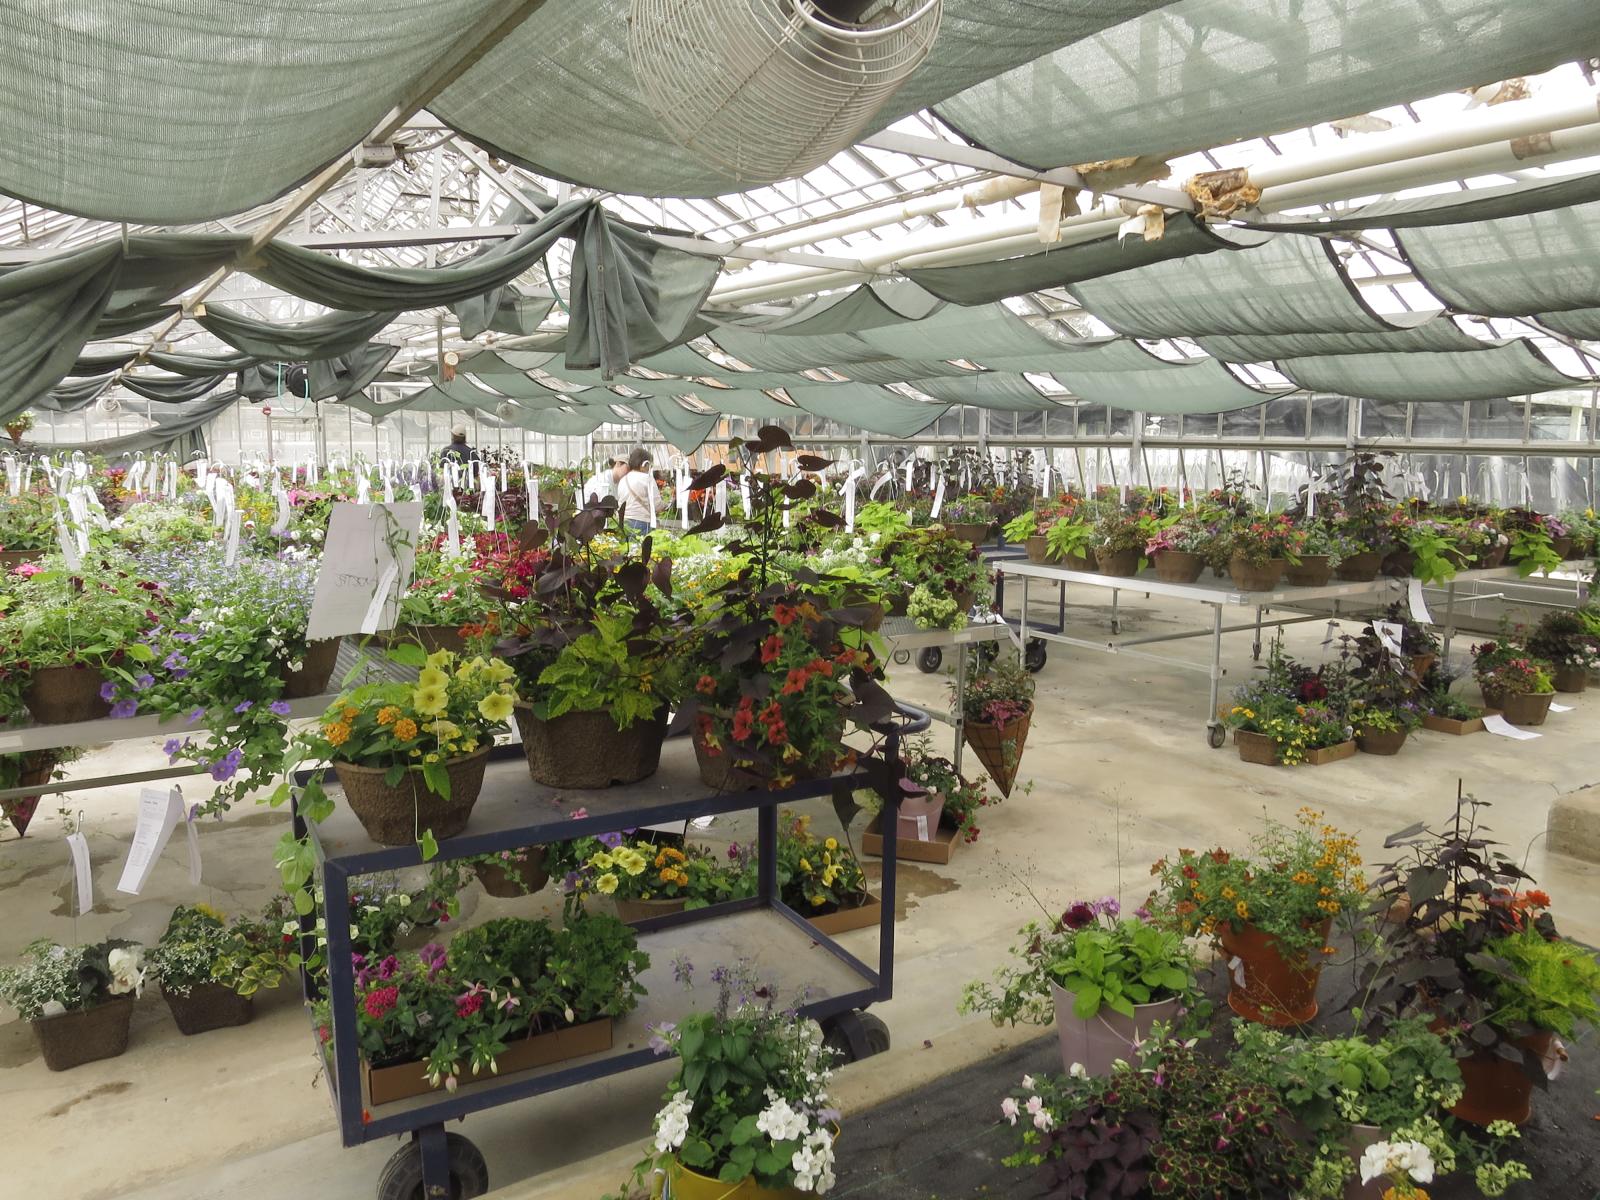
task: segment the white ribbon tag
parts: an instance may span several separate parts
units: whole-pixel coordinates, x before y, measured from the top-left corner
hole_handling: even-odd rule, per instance
[[[1420,623],[1429,625],[1434,624],[1424,598],[1421,580],[1414,577],[1409,580],[1408,587],[1408,602],[1410,611],[1413,618]]]
[[[726,517],[728,502],[728,480],[724,478],[717,483],[715,500],[716,510],[719,516]]]
[[[364,470],[357,476],[357,494],[355,498],[355,503],[364,505],[370,502],[370,484],[366,474]]]
[[[457,504],[452,490],[446,489],[443,494],[447,517],[446,525],[447,551],[450,557],[457,558],[462,556],[461,536]]]
[[[886,468],[875,482],[869,494],[869,500],[876,500],[879,493],[882,489],[893,477],[893,473],[892,468]]]
[[[80,831],[67,835],[66,839],[74,871],[76,903],[76,914],[80,916],[90,911],[93,906],[93,889],[90,854],[85,837]]]
[[[76,571],[81,568],[82,560],[76,538],[72,536],[59,509],[55,515],[58,544],[68,571]]]
[[[739,477],[739,487],[741,511],[747,519],[751,516],[751,502],[748,476],[742,473]]]
[[[238,509],[230,509],[228,515],[225,555],[225,566],[234,566],[238,556],[240,538],[242,514]]]
[[[201,854],[195,819],[191,813],[185,820],[185,825],[189,855],[189,878],[192,886],[200,884],[202,876],[202,867]]]
[[[360,632],[367,635],[377,632],[383,612],[398,575],[398,564],[391,561],[380,578],[362,622]]]
[[[273,493],[276,506],[276,514],[271,530],[274,534],[281,534],[286,530],[291,518],[291,507],[288,494],[280,484],[274,487]]]
[[[908,494],[913,486],[914,469],[916,460],[914,455],[907,459],[905,465],[905,489]]]
[[[941,473],[937,479],[932,508],[930,514],[930,520],[937,520],[941,511],[945,490],[945,480]]]

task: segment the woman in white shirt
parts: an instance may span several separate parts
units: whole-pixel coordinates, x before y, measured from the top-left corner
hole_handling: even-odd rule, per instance
[[[651,458],[641,446],[631,452],[627,462],[628,472],[617,484],[617,499],[626,527],[637,532],[645,532],[652,528],[652,518],[659,505],[660,494],[651,469]]]

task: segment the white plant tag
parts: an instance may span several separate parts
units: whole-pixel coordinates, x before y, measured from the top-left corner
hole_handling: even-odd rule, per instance
[[[355,503],[359,505],[367,505],[370,500],[370,483],[365,471],[358,473],[357,484],[357,491]]]
[[[239,549],[242,515],[239,509],[232,509],[228,511],[226,543],[225,548],[225,565],[230,567],[236,564]]]
[[[202,865],[200,848],[195,818],[190,814],[184,821],[189,853],[189,876],[191,885],[199,885],[202,878]]]
[[[1408,585],[1408,604],[1413,619],[1423,624],[1434,624],[1424,599],[1421,579],[1411,578]]]
[[[81,567],[82,561],[76,538],[69,531],[62,515],[58,509],[55,515],[55,519],[58,542],[66,567],[70,571],[78,571]]]
[[[361,634],[371,634],[377,632],[384,608],[390,598],[398,573],[398,564],[390,562],[385,569],[371,598],[370,603],[363,617],[360,630]]]
[[[89,911],[93,906],[93,889],[90,854],[85,837],[80,831],[67,836],[66,840],[74,870],[76,909],[76,914],[81,916]]]
[[[422,520],[422,503],[413,501],[387,506],[338,503],[332,509],[306,637],[312,641],[358,633],[369,633],[392,625],[398,608],[397,598],[409,584]],[[378,624],[365,628],[374,604],[381,615]]]
[[[1402,654],[1403,626],[1397,623],[1382,621],[1375,621],[1372,626],[1381,643],[1393,654],[1398,655]]]
[[[173,831],[184,818],[184,808],[178,788],[142,788],[135,832],[117,891],[135,895],[140,893]]]
[[[937,481],[929,520],[937,520],[941,511],[945,490],[944,476],[940,474]]]
[[[1572,706],[1552,702],[1549,707],[1549,712],[1554,712],[1561,713],[1573,711]]]
[[[483,487],[481,509],[481,515],[485,522],[489,532],[495,532],[496,506],[496,484],[494,474],[486,472],[483,477]]]
[[[1531,740],[1541,737],[1539,733],[1513,726],[1505,718],[1501,713],[1486,714],[1483,718],[1484,727],[1486,731],[1517,740]]]
[[[274,534],[281,534],[286,530],[291,518],[291,507],[288,494],[280,484],[274,488],[274,497],[276,508],[276,514],[271,530]]]

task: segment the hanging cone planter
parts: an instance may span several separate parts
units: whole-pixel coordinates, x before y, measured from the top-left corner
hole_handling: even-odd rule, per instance
[[[57,753],[52,750],[33,751],[25,757],[23,767],[16,786],[43,786],[51,779],[57,760]],[[41,797],[37,794],[0,802],[0,810],[16,829],[19,836],[24,836]]]
[[[1015,780],[1028,733],[1032,710],[1030,705],[1029,711],[1006,725],[979,724],[969,721],[964,723],[965,740],[1003,795],[1008,797]]]

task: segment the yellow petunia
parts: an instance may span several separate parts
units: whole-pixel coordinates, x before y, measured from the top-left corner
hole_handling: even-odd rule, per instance
[[[514,669],[502,659],[492,659],[486,669],[490,679],[497,685],[511,680],[515,675]]]
[[[432,687],[420,687],[413,693],[412,700],[413,705],[420,714],[431,716],[442,712],[447,708],[448,698],[444,686],[434,686]]]
[[[510,697],[502,693],[496,692],[488,695],[479,701],[477,708],[480,714],[487,720],[495,722],[504,721],[511,715],[514,706]]]
[[[631,877],[639,876],[647,867],[647,862],[643,855],[630,847],[619,847],[613,854],[616,865]]]
[[[198,902],[192,906],[195,911],[201,914],[219,922],[225,922],[226,918],[224,913],[212,906],[204,902]]]
[[[441,670],[448,667],[453,659],[452,653],[446,649],[441,649],[428,656],[426,660],[426,666],[437,670]]]
[[[418,689],[443,688],[448,685],[448,676],[443,672],[435,668],[430,667],[423,670],[419,673],[417,685]]]
[[[592,856],[589,864],[599,870],[605,871],[610,869],[614,864],[614,859],[611,853],[606,851],[601,851]]]
[[[618,886],[618,880],[616,875],[608,872],[598,877],[595,882],[596,890],[602,894],[609,895],[614,894]]]
[[[834,851],[838,849],[838,842],[836,838],[829,836],[824,843],[825,848],[829,851]]]

